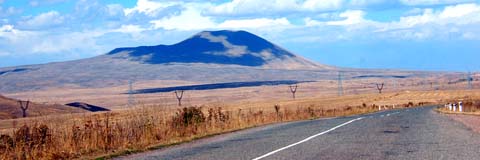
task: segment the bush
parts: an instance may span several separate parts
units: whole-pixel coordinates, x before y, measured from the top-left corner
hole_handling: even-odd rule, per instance
[[[183,127],[187,127],[191,125],[194,125],[199,124],[205,122],[205,118],[206,119],[202,111],[201,112],[201,107],[197,107],[193,106],[194,107],[186,107],[182,109],[179,109],[179,110],[173,118],[173,124],[178,127],[178,125],[182,126]]]

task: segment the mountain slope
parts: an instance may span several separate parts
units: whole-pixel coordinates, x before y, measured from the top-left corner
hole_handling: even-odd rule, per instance
[[[133,60],[151,64],[186,63],[199,63],[222,64],[228,64],[244,66],[283,69],[325,69],[327,66],[317,64],[306,60],[275,45],[260,37],[245,31],[231,31],[224,30],[220,31],[206,31],[198,33],[190,38],[173,45],[144,46],[128,48],[118,48],[111,51],[106,55],[127,57]]]
[[[149,81],[180,81],[189,85],[194,84],[263,81],[279,81],[283,80],[312,81],[330,79],[336,79],[339,68],[333,67],[312,62],[290,52],[253,34],[243,31],[205,31],[197,34],[183,41],[173,45],[146,46],[127,48],[117,48],[106,54],[90,58],[71,61],[34,65],[0,68],[0,93],[4,94],[29,91],[56,89],[113,87],[127,84],[131,79],[136,82]],[[361,76],[367,74],[391,74],[407,76],[418,73],[404,72],[393,72],[376,70],[348,69],[343,69],[345,78],[352,76]]]

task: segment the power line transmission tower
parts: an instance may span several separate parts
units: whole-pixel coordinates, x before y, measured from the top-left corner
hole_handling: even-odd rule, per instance
[[[174,92],[176,97],[178,101],[178,106],[180,106],[183,104],[181,102],[184,94],[184,90],[175,90]]]
[[[23,101],[19,100],[18,102],[20,105],[21,111],[22,109],[22,114],[24,118],[27,117],[27,111],[29,107],[30,101]]]
[[[297,84],[295,85],[290,85],[289,88],[292,94],[293,99],[297,98],[295,96],[295,95],[297,91],[298,85]]]
[[[338,72],[338,96],[342,96],[344,94],[343,85],[342,76],[342,72]]]
[[[469,89],[473,89],[472,81],[473,79],[471,73],[472,72],[468,72],[467,74],[468,88]]]
[[[128,107],[132,107],[134,104],[134,100],[133,93],[134,95],[133,86],[133,81],[131,80],[129,80],[129,84],[128,97]]]
[[[379,91],[379,94],[382,94],[382,91],[384,87],[384,83],[378,84],[380,83],[376,83],[377,90]]]

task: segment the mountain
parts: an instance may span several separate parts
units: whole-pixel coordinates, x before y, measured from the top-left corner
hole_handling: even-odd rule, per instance
[[[339,69],[343,71],[345,78],[357,76],[372,75],[387,75],[410,76],[418,73],[381,70],[346,69],[319,64],[305,59],[282,48],[260,37],[245,31],[204,31],[176,44],[170,45],[145,46],[114,49],[105,54],[90,58],[71,61],[34,65],[0,68],[0,93],[4,94],[19,93],[29,91],[57,89],[61,90],[75,88],[88,88],[111,87],[127,85],[129,81],[154,83],[167,81],[184,83],[179,85],[208,84],[236,82],[269,81],[280,81],[287,80],[300,81],[333,80],[337,79]]]
[[[330,67],[312,62],[304,59],[260,37],[245,31],[233,31],[224,30],[220,31],[207,31],[201,32],[183,41],[176,44],[170,45],[144,46],[128,48],[118,48],[111,51],[106,55],[121,57],[126,57],[132,60],[139,61],[143,63],[156,64],[181,63],[200,63],[215,64],[234,65],[269,68],[284,69],[322,69]]]

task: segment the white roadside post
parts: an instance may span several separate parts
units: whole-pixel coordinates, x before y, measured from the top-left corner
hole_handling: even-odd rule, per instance
[[[381,110],[381,106],[379,104],[378,108],[379,112]]]
[[[459,112],[463,112],[463,106],[461,101],[458,103],[459,107]]]
[[[453,107],[453,111],[456,112],[456,104],[454,102]]]
[[[448,105],[449,110],[452,111],[452,104],[450,102]]]

